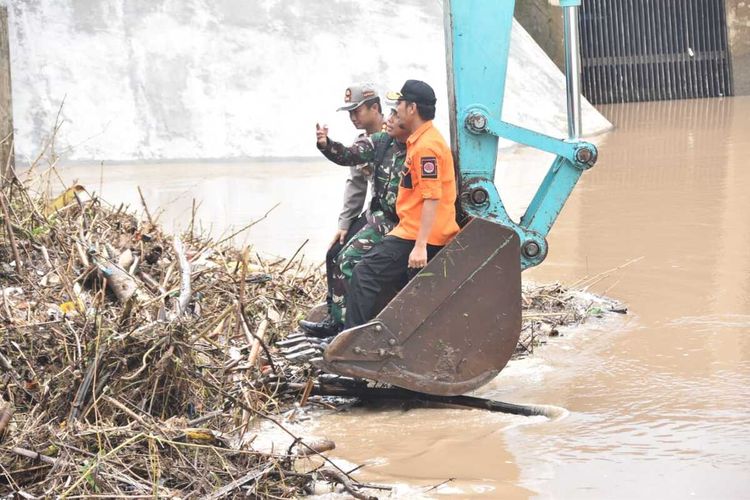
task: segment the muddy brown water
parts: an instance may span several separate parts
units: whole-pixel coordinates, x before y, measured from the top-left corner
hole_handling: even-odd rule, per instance
[[[553,421],[458,410],[383,408],[357,409],[318,417],[310,431],[337,441],[333,457],[352,466],[364,463],[359,479],[397,485],[396,496],[407,498],[440,496],[498,498],[750,498],[750,161],[750,98],[721,99],[631,104],[602,107],[617,129],[596,139],[601,153],[599,164],[582,178],[549,238],[550,254],[544,264],[525,273],[527,280],[572,282],[602,274],[590,291],[607,294],[628,304],[631,313],[567,330],[528,358],[513,363],[479,394],[507,401],[556,405],[568,410],[566,417]],[[139,205],[135,184],[144,187],[149,205],[168,207],[161,217],[167,226],[185,227],[193,197],[203,201],[198,215],[215,234],[260,216],[278,200],[283,203],[243,237],[260,251],[290,256],[307,238],[306,256],[321,256],[335,223],[343,172],[321,162],[288,162],[248,163],[131,165],[71,165],[63,169],[63,178],[76,178],[98,191],[101,175],[104,198]],[[512,212],[519,214],[543,175],[547,156],[517,151],[504,160],[497,183]],[[453,478],[437,489],[429,487]]]

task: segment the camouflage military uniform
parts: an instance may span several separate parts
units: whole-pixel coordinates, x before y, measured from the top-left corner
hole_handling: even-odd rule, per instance
[[[405,145],[397,142],[384,132],[380,132],[368,137],[362,138],[349,147],[330,141],[322,153],[330,160],[341,165],[352,165],[367,164],[362,169],[364,173],[372,178],[372,199],[370,207],[366,212],[367,224],[345,243],[338,257],[338,265],[333,274],[331,316],[336,322],[343,323],[345,312],[344,300],[354,267],[368,251],[399,223],[395,208],[400,178],[399,173],[403,168],[406,152]]]

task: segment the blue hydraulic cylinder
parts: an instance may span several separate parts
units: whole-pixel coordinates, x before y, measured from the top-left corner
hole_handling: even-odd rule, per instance
[[[450,112],[451,140],[455,158],[461,177],[461,200],[463,208],[469,215],[490,220],[514,229],[521,239],[521,269],[537,265],[543,261],[547,252],[546,237],[583,171],[596,163],[597,151],[592,144],[574,139],[562,140],[504,122],[501,120],[515,0],[444,0],[444,6]],[[558,155],[524,215],[518,223],[510,219],[494,184],[499,136]],[[560,1],[565,8],[574,8],[580,4],[580,0]]]

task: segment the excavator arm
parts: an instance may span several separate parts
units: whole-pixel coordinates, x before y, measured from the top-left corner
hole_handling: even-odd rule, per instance
[[[583,171],[594,165],[598,152],[592,144],[580,140],[580,94],[578,88],[577,12],[581,0],[560,0],[565,20],[569,137],[563,141],[501,121],[502,109],[515,0],[444,0],[444,5],[452,147],[460,174],[460,202],[472,219],[461,231],[370,323],[340,333],[325,350],[321,366],[332,373],[375,380],[415,391],[444,396],[464,394],[488,382],[502,370],[514,352],[521,330],[521,271],[542,262],[547,254],[547,235]],[[515,222],[508,215],[494,183],[498,141],[501,137],[557,155],[521,221]]]
[[[515,1],[445,0],[445,33],[447,53],[448,83],[451,117],[451,141],[462,181],[461,192],[463,208],[472,216],[485,218],[514,229],[520,237],[522,270],[537,265],[543,261],[547,253],[546,237],[583,171],[593,166],[598,155],[595,146],[577,139],[580,134],[580,106],[577,34],[577,10],[581,0],[561,1],[565,13],[568,95],[569,139],[561,140],[507,123],[501,120],[514,5]],[[508,215],[493,182],[497,160],[498,138],[504,138],[557,156],[523,217],[517,224]]]

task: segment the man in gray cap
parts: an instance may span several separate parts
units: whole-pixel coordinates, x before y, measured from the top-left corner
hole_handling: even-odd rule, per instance
[[[330,309],[333,302],[333,286],[337,263],[336,260],[346,242],[360,230],[367,222],[363,212],[368,185],[368,178],[375,169],[369,163],[350,167],[350,175],[345,185],[343,206],[339,217],[337,230],[326,255],[327,301],[330,315],[319,326],[326,327],[333,324],[330,314]],[[374,133],[383,131],[385,127],[380,98],[373,84],[363,83],[348,87],[344,94],[344,104],[336,111],[348,111],[354,127],[365,132],[360,134],[354,144]],[[316,128],[317,148],[328,158],[337,163],[338,150],[331,147],[337,143],[328,140],[328,128],[317,124]],[[308,322],[302,321],[303,326]]]

